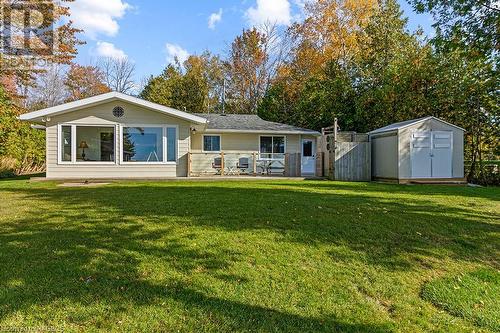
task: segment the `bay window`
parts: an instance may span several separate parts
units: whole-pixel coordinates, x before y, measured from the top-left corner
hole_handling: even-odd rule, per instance
[[[283,159],[285,156],[285,136],[260,136],[260,157],[266,159]]]

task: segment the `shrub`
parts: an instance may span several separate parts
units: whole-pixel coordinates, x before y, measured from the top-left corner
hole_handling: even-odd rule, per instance
[[[17,160],[13,158],[9,157],[0,157],[0,178],[7,178],[15,176],[15,171],[17,164]]]

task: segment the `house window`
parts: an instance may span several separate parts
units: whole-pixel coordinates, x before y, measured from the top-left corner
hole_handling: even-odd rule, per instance
[[[61,126],[61,132],[60,141],[61,139],[60,145],[61,149],[60,151],[61,155],[60,157],[62,162],[71,162],[72,158],[72,135],[71,126]]]
[[[163,154],[163,127],[123,127],[122,139],[123,145],[122,157],[124,162],[138,162],[149,163],[162,162],[164,161]]]
[[[177,160],[177,129],[174,127],[167,127],[167,161],[170,162],[176,162]]]
[[[219,152],[221,149],[221,137],[219,136],[217,136],[207,135],[203,136],[203,151],[208,152]]]
[[[285,150],[285,136],[260,136],[260,154],[261,158],[276,159],[280,159],[284,158]]]
[[[116,126],[68,125],[59,125],[59,145],[58,149],[59,163],[115,163],[118,148],[121,162],[128,163],[176,163],[178,156],[178,126],[146,126],[142,125],[136,126],[122,127],[120,142],[115,132]]]
[[[76,162],[115,162],[115,127],[80,126],[76,126]],[[65,126],[63,126],[63,132]]]

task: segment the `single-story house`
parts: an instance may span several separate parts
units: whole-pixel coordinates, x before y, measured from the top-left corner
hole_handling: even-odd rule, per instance
[[[412,181],[447,182],[464,182],[464,129],[435,117],[430,116],[422,118],[392,124],[369,132],[372,149],[372,175],[374,180],[393,180],[403,184]]]
[[[242,170],[249,173],[256,170],[261,172],[284,168],[289,155],[299,156],[301,175],[314,175],[316,170],[316,143],[320,133],[312,130],[266,121],[255,115],[192,114],[116,92],[112,92],[21,115],[19,119],[46,126],[46,178],[71,179],[138,178],[162,178],[191,176],[193,169],[198,169],[198,174],[209,174],[213,172],[235,174]]]

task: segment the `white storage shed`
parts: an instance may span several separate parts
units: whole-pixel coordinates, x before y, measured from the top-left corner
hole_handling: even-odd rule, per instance
[[[372,149],[372,179],[377,180],[385,180],[396,181],[400,183],[417,182],[465,182],[464,175],[464,129],[435,117],[428,117],[392,124],[369,132]]]

